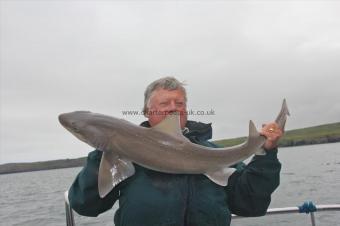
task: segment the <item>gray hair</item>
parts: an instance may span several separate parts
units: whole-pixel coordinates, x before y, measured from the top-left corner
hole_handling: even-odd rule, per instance
[[[146,114],[147,114],[147,109],[150,98],[152,93],[157,89],[162,88],[160,89],[173,90],[182,90],[184,93],[185,102],[187,101],[186,92],[185,88],[184,87],[185,83],[179,82],[176,78],[172,77],[164,77],[154,81],[154,82],[148,85],[144,93],[144,102],[143,113]]]

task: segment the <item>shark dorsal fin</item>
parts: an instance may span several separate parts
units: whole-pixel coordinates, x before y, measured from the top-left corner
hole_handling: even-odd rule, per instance
[[[180,125],[180,117],[179,113],[174,113],[166,116],[166,118],[156,125],[151,128],[168,134],[170,134],[168,135],[183,137]]]

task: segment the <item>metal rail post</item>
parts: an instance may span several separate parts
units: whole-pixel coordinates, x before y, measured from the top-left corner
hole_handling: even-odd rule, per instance
[[[74,215],[73,216],[73,211],[69,204],[68,196],[68,192],[67,190],[64,194],[65,203],[66,219],[66,225],[69,226],[75,226]]]

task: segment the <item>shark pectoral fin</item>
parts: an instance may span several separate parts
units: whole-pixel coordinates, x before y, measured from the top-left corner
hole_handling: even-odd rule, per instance
[[[180,114],[178,113],[174,113],[166,116],[166,118],[156,125],[151,128],[168,134],[179,137],[183,137],[180,125]]]
[[[205,173],[206,176],[211,180],[217,184],[221,186],[226,186],[228,184],[228,180],[231,175],[233,174],[236,169],[227,167],[220,170],[218,171]]]
[[[101,198],[105,197],[116,185],[125,179],[133,175],[135,171],[133,164],[129,161],[122,159],[110,152],[103,152],[99,169],[98,182],[98,188],[99,194]]]

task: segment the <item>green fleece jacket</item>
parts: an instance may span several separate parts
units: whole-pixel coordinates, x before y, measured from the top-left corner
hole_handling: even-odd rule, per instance
[[[78,213],[85,216],[96,216],[111,208],[115,202],[119,199],[119,208],[115,214],[114,220],[115,226],[230,226],[231,213],[243,216],[261,216],[265,214],[271,200],[271,194],[279,184],[281,165],[277,158],[277,150],[271,150],[262,156],[254,156],[248,165],[241,163],[234,166],[236,170],[229,178],[228,185],[223,187],[216,184],[203,175],[177,174],[168,174],[154,171],[135,164],[135,174],[119,184],[104,198],[99,198],[97,178],[102,151],[96,150],[88,154],[87,163],[78,175],[69,190],[69,199],[71,207]],[[186,127],[190,130],[185,135],[191,142],[209,147],[218,147],[213,143],[208,141],[212,135],[211,125],[192,121],[188,121]],[[142,126],[149,127],[148,122],[143,122]]]

